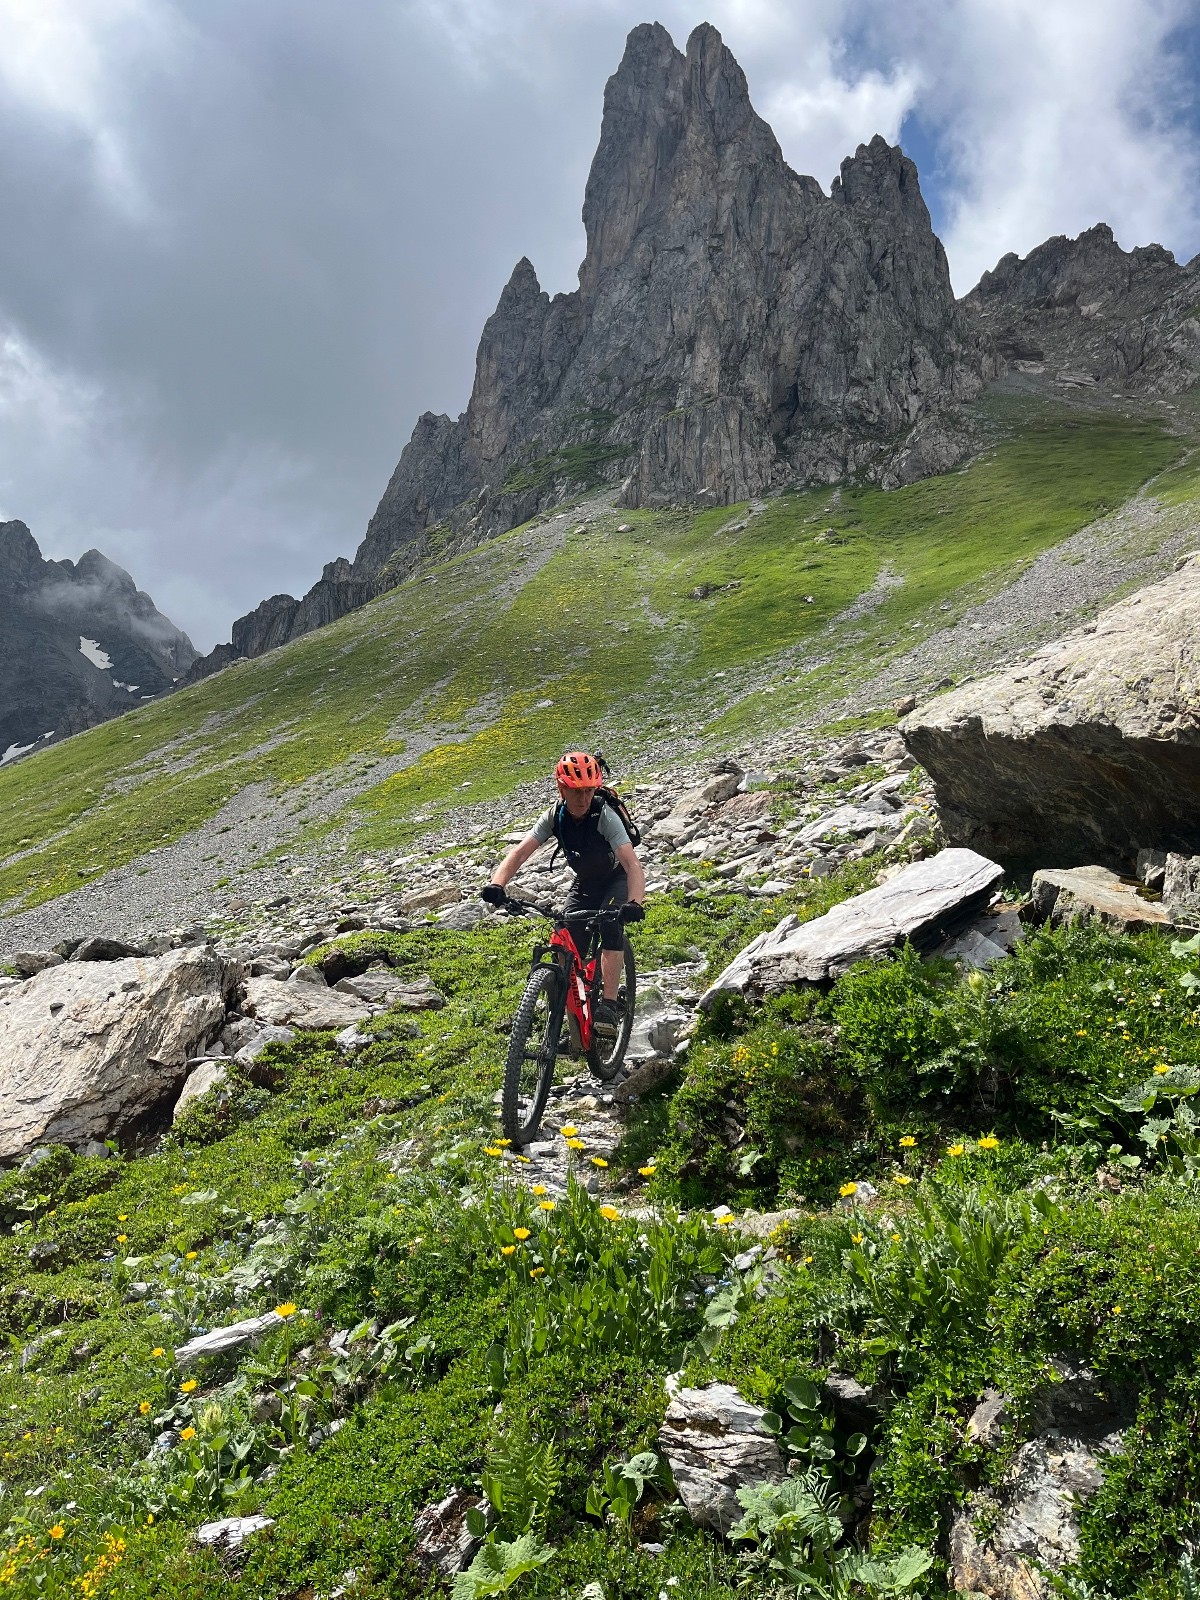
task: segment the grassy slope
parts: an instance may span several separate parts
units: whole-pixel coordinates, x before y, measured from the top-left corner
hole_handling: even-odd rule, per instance
[[[469,782],[473,800],[503,794],[567,743],[591,740],[600,728],[632,759],[672,732],[712,743],[786,724],[907,646],[906,626],[946,600],[957,610],[998,586],[1028,560],[1125,498],[1181,454],[1181,442],[1152,421],[996,399],[989,406],[997,444],[966,470],[887,494],[869,487],[786,494],[738,530],[739,511],[610,513],[543,562],[537,551],[546,534],[521,530],[435,569],[328,629],[0,771],[0,902],[35,904],[196,827],[248,783],[264,783],[277,795],[333,775],[367,790],[353,810],[363,847],[392,846]],[[884,571],[901,580],[864,619],[839,629],[835,620]],[[369,768],[386,757],[404,761],[403,770],[371,786]],[[1170,481],[1176,497],[1195,492],[1195,476],[1184,471]],[[688,596],[701,583],[739,585],[698,601]],[[297,828],[307,816],[303,789],[294,804]],[[817,541],[827,527],[839,542]]]
[[[89,1593],[135,1600],[347,1594],[370,1600],[429,1592],[411,1558],[414,1512],[479,1472],[495,1429],[521,1427],[559,1451],[560,1479],[545,1532],[558,1553],[522,1593],[549,1600],[599,1578],[610,1600],[653,1600],[667,1585],[713,1600],[772,1595],[773,1583],[651,1496],[635,1532],[667,1547],[655,1558],[584,1512],[602,1467],[652,1443],[666,1402],[661,1380],[702,1325],[703,1295],[653,1301],[648,1250],[669,1282],[722,1271],[737,1230],[601,1217],[587,1196],[543,1214],[513,1166],[502,1194],[489,1144],[502,1019],[512,1010],[534,929],[509,923],[466,936],[435,928],[389,940],[402,969],[430,973],[449,999],[445,1011],[373,1023],[374,1043],[349,1062],[321,1035],[273,1050],[273,1089],[236,1081],[228,1107],[200,1104],[153,1157],[103,1161],[58,1152],[40,1168],[0,1176],[0,1410],[0,1594],[73,1600],[114,1537],[124,1540],[119,1565]],[[616,1202],[800,1204],[801,1217],[776,1236],[784,1274],[766,1300],[748,1283],[715,1350],[689,1358],[693,1381],[732,1380],[758,1405],[776,1404],[788,1376],[822,1377],[831,1364],[883,1389],[890,1405],[871,1435],[877,1549],[936,1548],[968,1484],[993,1479],[1007,1460],[964,1439],[963,1422],[987,1385],[1025,1396],[1064,1349],[1139,1395],[1139,1425],[1084,1521],[1084,1570],[1097,1595],[1184,1600],[1177,1572],[1200,1498],[1197,1191],[1158,1143],[1104,1097],[1148,1083],[1179,1097],[1200,1075],[1200,1016],[1163,939],[1093,931],[1041,936],[979,984],[910,961],[859,969],[828,1000],[782,997],[761,1011],[719,1018],[694,1042],[687,1079],[644,1105],[610,1171]],[[309,1421],[344,1415],[346,1426],[311,1452],[250,1403],[251,1390],[288,1387],[301,1344],[315,1373],[332,1329],[407,1318],[390,1387],[313,1394]],[[637,935],[642,962],[655,965],[699,942],[715,965],[776,909],[718,898],[689,905],[663,895]],[[283,1302],[302,1306],[294,1334],[200,1367],[196,1393],[183,1394],[172,1351],[189,1334]],[[189,1544],[196,1524],[231,1511],[266,1511],[277,1523],[241,1568]],[[1116,1167],[1124,1194],[1099,1191],[1092,1175],[1110,1141],[1155,1168]],[[877,870],[870,861],[796,902],[810,916]],[[279,1455],[278,1471],[222,1507],[220,1485],[237,1480],[236,1442],[257,1477]],[[842,1181],[870,1177],[885,1193],[877,1206],[838,1203]],[[1000,1214],[1045,1190],[1054,1204],[1004,1232]],[[153,1456],[155,1435],[188,1426],[199,1440]],[[530,1333],[565,1300],[571,1311],[541,1348]],[[735,1154],[721,1139],[731,1108],[748,1135]],[[936,1207],[959,1213],[968,1238],[952,1241]],[[946,1594],[939,1565],[921,1592]]]

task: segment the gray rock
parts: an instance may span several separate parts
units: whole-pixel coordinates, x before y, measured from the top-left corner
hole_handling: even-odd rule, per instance
[[[471,1534],[466,1524],[467,1510],[478,1510],[489,1523],[492,1519],[490,1502],[479,1498],[475,1492],[456,1487],[451,1489],[440,1501],[423,1507],[413,1518],[414,1556],[425,1573],[436,1572],[449,1579],[469,1565],[481,1541]]]
[[[1173,922],[1192,927],[1200,926],[1200,855],[1187,856],[1172,852],[1165,856],[1162,884],[1162,902]]]
[[[927,946],[935,944],[957,923],[985,906],[1004,875],[1001,867],[970,850],[950,849],[902,868],[880,886],[841,903],[821,917],[802,925],[793,914],[783,919],[776,928],[753,939],[700,998],[700,1009],[708,1009],[720,992],[775,991],[801,982],[822,983],[841,975],[858,960],[884,953],[906,940]]]
[[[461,892],[456,885],[439,885],[422,890],[412,891],[402,896],[400,904],[401,910],[404,914],[435,910],[458,903],[461,899]]]
[[[240,1550],[249,1537],[274,1526],[274,1519],[261,1515],[250,1515],[205,1523],[196,1528],[195,1539],[199,1544],[215,1548],[223,1548],[231,1552]]]
[[[264,1023],[276,1026],[290,1025],[302,1029],[342,1029],[367,1019],[371,1013],[366,1004],[354,997],[328,989],[322,979],[320,984],[283,982],[268,978],[251,978],[247,985],[245,1009]]]
[[[300,985],[311,985],[319,989],[324,989],[328,987],[325,975],[317,966],[305,963],[298,966],[292,971],[286,981],[291,984]]]
[[[21,978],[31,977],[48,968],[63,964],[64,957],[53,951],[24,951],[14,954],[7,962]]]
[[[178,1370],[187,1370],[205,1357],[228,1354],[256,1344],[269,1333],[279,1329],[283,1321],[273,1310],[266,1313],[198,1336],[177,1347],[175,1351],[175,1365]]]
[[[657,1439],[669,1463],[676,1488],[693,1522],[726,1533],[741,1514],[736,1489],[753,1483],[782,1481],[786,1469],[775,1439],[763,1430],[760,1410],[749,1403],[729,1384],[714,1384],[698,1389],[680,1388],[673,1394]]]
[[[295,1029],[286,1026],[274,1025],[264,1027],[251,1021],[252,1033],[247,1042],[237,1049],[234,1059],[241,1066],[248,1067],[254,1064],[269,1045],[286,1043],[295,1037]]]
[[[1067,866],[1089,861],[1127,871],[1143,848],[1200,854],[1200,556],[1185,557],[1172,575],[1101,613],[1097,621],[1012,667],[942,695],[907,718],[901,728],[910,750],[934,780],[941,823],[948,839],[1001,857]]]
[[[438,913],[437,922],[441,925],[459,931],[469,931],[477,927],[491,915],[489,908],[481,902],[466,902],[461,904],[451,906]]]
[[[1105,868],[1094,865],[1069,869],[1041,869],[1033,875],[1030,900],[1022,914],[1028,921],[1058,926],[1077,921],[1098,921],[1120,932],[1131,932],[1146,928],[1169,929],[1173,924],[1162,904],[1147,898],[1140,885],[1123,879]]]
[[[225,1086],[228,1081],[228,1061],[223,1059],[211,1059],[202,1062],[191,1071],[175,1106],[172,1120],[176,1123],[187,1106],[212,1089]]]
[[[976,1497],[969,1512],[959,1512],[950,1529],[949,1550],[953,1586],[998,1600],[1039,1600],[1052,1592],[1042,1569],[1056,1572],[1079,1557],[1079,1512],[1103,1482],[1102,1456],[1120,1447],[1120,1435],[1114,1435],[1098,1448],[1076,1439],[1045,1435],[1022,1445],[995,1496],[986,1498],[994,1508],[988,1520],[993,1523],[986,1542],[978,1539],[972,1523],[983,1508],[985,1497]]]
[[[106,961],[116,961],[147,954],[142,950],[117,939],[100,936],[93,936],[82,941],[75,949],[69,959],[73,962]]]
[[[0,1001],[0,1162],[17,1160],[38,1144],[60,1142],[74,1146],[119,1137],[175,1098],[196,1049],[219,1031],[242,970],[205,948],[192,948],[160,957],[66,964],[46,969]]]

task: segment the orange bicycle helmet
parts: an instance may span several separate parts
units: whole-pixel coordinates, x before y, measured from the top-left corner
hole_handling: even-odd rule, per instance
[[[600,767],[595,757],[588,752],[580,751],[573,751],[565,754],[556,766],[555,776],[558,783],[569,788],[598,788],[603,781]]]

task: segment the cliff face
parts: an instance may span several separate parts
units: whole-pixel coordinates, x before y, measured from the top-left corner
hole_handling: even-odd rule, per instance
[[[831,481],[855,469],[895,482],[922,472],[919,458],[899,467],[888,445],[941,402],[970,397],[994,366],[954,301],[943,249],[933,234],[913,163],[878,137],[846,161],[830,195],[787,167],[772,131],[753,110],[742,71],[712,26],[697,27],[682,54],[658,24],[636,28],[605,94],[602,130],[583,201],[587,248],[576,292],[549,298],[527,260],[519,262],[482,334],[471,401],[460,419],[422,417],[355,557],[355,573],[372,577],[432,523],[448,517],[491,532],[560,497],[573,483],[624,482],[623,499],[632,506],[680,496],[727,503],[800,476]]]
[[[1182,392],[1200,378],[1200,257],[1184,268],[1159,244],[1122,251],[1109,227],[1101,223],[1074,239],[1053,237],[1023,259],[1007,254],[964,300],[965,308],[1007,359],[1057,369],[1069,383],[1114,382],[1134,390],[1168,394]]]
[[[52,737],[62,737],[107,719],[171,688],[197,657],[189,638],[161,614],[125,571],[93,549],[76,561],[46,561],[24,522],[0,523],[0,678],[0,762]]]

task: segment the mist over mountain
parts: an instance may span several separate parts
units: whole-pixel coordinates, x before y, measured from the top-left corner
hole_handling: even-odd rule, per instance
[[[130,575],[95,549],[87,551],[77,562],[46,560],[24,522],[0,522],[0,613],[5,621],[0,634],[0,764],[39,744],[90,727],[166,691],[189,669],[197,654],[188,637],[158,611],[149,595],[139,590]]]

